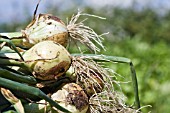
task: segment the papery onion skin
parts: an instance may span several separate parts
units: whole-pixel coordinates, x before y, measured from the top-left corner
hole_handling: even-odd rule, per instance
[[[87,73],[82,72],[82,75],[86,76],[87,76],[86,78],[86,80],[84,77],[84,80],[80,80],[78,83],[85,91],[88,96],[89,97],[93,95],[94,94],[102,92],[102,91],[104,87],[104,83],[103,78],[101,74],[97,72],[90,72],[90,77],[88,74],[88,77],[87,74]]]
[[[51,96],[52,99],[56,101],[60,105],[66,109],[74,113],[86,113],[88,109],[89,105],[88,98],[84,91],[78,84],[74,83],[69,83],[65,85],[64,85],[61,90],[59,90]]]
[[[88,98],[84,91],[83,90],[78,84],[74,83],[68,83],[65,85],[59,90],[51,95],[51,99],[55,101],[61,106],[73,113],[88,113],[87,111],[89,107],[89,103]],[[42,100],[36,103],[32,103],[26,104],[24,105],[25,111],[30,112],[32,110],[36,113],[42,113],[46,112],[55,113],[63,113],[63,112],[49,105],[50,104],[45,101],[46,100]]]

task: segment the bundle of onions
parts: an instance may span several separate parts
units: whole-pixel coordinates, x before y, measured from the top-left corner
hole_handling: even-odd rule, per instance
[[[55,101],[60,105],[66,109],[72,112],[73,113],[87,113],[87,112],[89,105],[88,98],[84,91],[83,90],[80,86],[74,83],[69,83],[65,85],[59,90],[53,94],[52,93],[51,98]],[[60,111],[59,110],[52,107],[47,103],[43,100],[42,100],[37,103],[38,104],[33,103],[27,104],[24,106],[26,112],[34,111],[34,113],[38,113],[42,112],[42,113],[51,111],[53,113],[64,113]]]
[[[56,79],[60,76],[62,75],[67,71],[71,64],[71,59],[70,55],[66,49],[61,45],[52,41],[42,41],[34,46],[28,50],[23,54],[24,62],[31,68],[32,72],[33,75],[37,78],[43,80],[51,80]]]

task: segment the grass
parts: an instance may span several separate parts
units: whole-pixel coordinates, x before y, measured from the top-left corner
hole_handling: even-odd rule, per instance
[[[169,85],[169,74],[170,74],[169,70],[170,66],[169,67],[170,59],[170,52],[169,45],[165,42],[160,40],[160,41],[152,45],[145,42],[140,39],[141,38],[130,39],[126,39],[118,42],[112,43],[114,42],[107,42],[106,40],[105,44],[107,52],[103,52],[104,54],[127,57],[131,59],[135,66],[136,71],[137,73],[139,88],[139,94],[142,106],[148,105],[152,105],[152,108],[149,107],[142,110],[145,112],[147,112],[151,111],[155,113],[158,113],[163,111],[165,112],[169,112],[169,108],[168,105],[170,104],[170,100],[168,99],[163,99],[164,97],[168,98],[170,93],[167,89]],[[118,79],[123,82],[127,82],[130,81],[130,77],[129,70],[128,66],[123,64],[116,64],[110,66],[118,73],[123,77],[119,77]],[[131,104],[133,102],[132,91],[133,90],[130,84],[131,83],[126,84],[122,83],[122,88],[127,97],[127,103]],[[112,45],[114,46],[109,46]]]

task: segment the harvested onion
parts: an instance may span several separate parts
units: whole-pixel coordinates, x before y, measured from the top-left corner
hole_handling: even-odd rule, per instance
[[[12,41],[18,45],[19,46],[29,48],[41,41],[47,40],[51,40],[60,44],[64,46],[65,48],[68,44],[68,37],[70,37],[70,39],[78,41],[85,45],[91,50],[95,52],[100,51],[100,48],[97,47],[96,44],[100,46],[100,47],[104,49],[104,47],[102,43],[103,37],[102,39],[102,35],[98,35],[93,29],[89,27],[84,25],[83,21],[79,22],[78,21],[79,17],[82,15],[98,17],[99,18],[104,19],[104,18],[93,15],[87,14],[81,14],[79,11],[77,14],[72,16],[72,17],[68,23],[68,25],[65,25],[64,22],[57,17],[49,14],[40,14],[35,18],[31,22],[23,31],[22,29],[22,36],[21,36],[23,39],[19,41]],[[15,40],[17,39],[12,39]]]
[[[86,93],[89,97],[93,95],[94,94],[102,92],[105,83],[104,82],[104,74],[101,67],[95,62],[90,60],[86,60],[82,58],[84,57],[72,57],[72,62],[71,67],[66,73],[66,75],[72,79],[72,78],[75,79],[76,83],[80,85],[85,91]],[[69,75],[70,73],[70,77]]]
[[[23,57],[26,63],[31,67],[33,75],[37,78],[43,80],[49,80],[56,79],[60,76],[67,71],[70,66],[71,62],[70,54],[68,52],[63,46],[52,41],[44,41],[37,44],[28,50],[24,53]]]
[[[69,84],[64,85],[61,90],[59,90],[53,94],[52,93],[51,98],[55,101],[61,106],[70,111],[73,113],[87,113],[87,112],[89,105],[88,98],[84,91],[83,90],[80,86],[74,83],[67,83]],[[28,112],[34,111],[34,113],[40,113],[49,112],[51,111],[53,113],[64,113],[55,108],[50,106],[49,104],[44,101],[46,100],[42,100],[38,102],[40,104],[32,103],[24,105],[25,111]]]
[[[64,85],[61,90],[59,90],[51,96],[52,99],[56,101],[60,105],[66,109],[74,113],[86,113],[86,112],[88,109],[88,98],[83,89],[78,85],[74,83],[69,83],[65,85]]]
[[[23,37],[26,37],[23,40],[23,45],[26,47],[30,47],[34,45],[39,42],[46,40],[51,40],[60,44],[64,46],[68,45],[67,44],[68,38],[68,33],[66,25],[60,19],[55,16],[53,16],[49,14],[40,14],[24,29],[26,30],[22,30]]]

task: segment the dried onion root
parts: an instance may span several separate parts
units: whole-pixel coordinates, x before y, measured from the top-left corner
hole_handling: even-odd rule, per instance
[[[83,56],[79,57],[73,57],[72,59],[72,63],[71,68],[73,68],[72,70],[76,76],[76,83],[80,85],[85,91],[89,98],[89,105],[90,103],[89,111],[87,112],[94,113],[137,113],[137,111],[125,105],[124,101],[123,96],[120,96],[121,94],[115,91],[114,88],[114,84],[118,84],[119,85],[117,81],[116,81],[111,77],[115,77],[116,76],[114,71],[113,70],[109,70],[106,68],[101,67],[101,65],[94,61],[88,56],[89,57]]]
[[[104,47],[102,43],[103,37],[102,39],[102,35],[103,35],[105,34],[99,35],[93,30],[93,29],[88,26],[84,25],[84,23],[83,22],[87,19],[85,19],[82,21],[78,22],[78,18],[79,19],[81,15],[96,17],[101,19],[105,19],[105,18],[94,15],[86,14],[84,14],[78,11],[78,12],[75,16],[74,14],[68,23],[67,21],[67,27],[69,34],[69,35],[71,38],[72,39],[77,40],[88,47],[91,50],[95,52],[101,51],[99,50],[101,49],[97,47],[96,44],[100,46],[103,50],[104,48]]]
[[[74,70],[75,74],[77,78],[76,79],[76,83],[80,85],[85,91],[86,93],[89,97],[96,93],[98,93],[102,91],[105,83],[104,80],[103,73],[93,61],[86,61],[82,59],[79,57],[72,57],[72,66]]]

